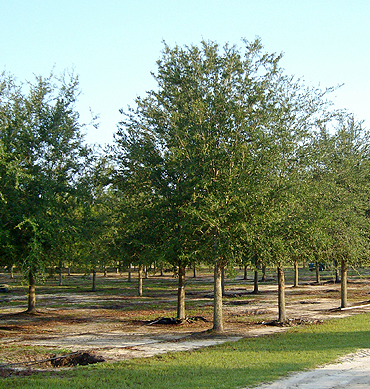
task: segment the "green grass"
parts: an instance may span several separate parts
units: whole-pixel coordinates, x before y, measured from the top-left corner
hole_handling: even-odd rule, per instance
[[[250,338],[236,342],[190,352],[175,353],[144,359],[139,359],[113,364],[98,364],[59,372],[45,373],[28,377],[15,377],[0,381],[0,388],[13,388],[82,389],[148,388],[154,389],[175,388],[179,389],[198,388],[236,388],[256,385],[262,382],[274,380],[291,372],[310,368],[333,361],[340,356],[360,348],[370,348],[370,333],[369,326],[370,314],[363,314],[343,319],[330,321],[320,325],[313,326],[295,327],[287,332],[259,338]]]

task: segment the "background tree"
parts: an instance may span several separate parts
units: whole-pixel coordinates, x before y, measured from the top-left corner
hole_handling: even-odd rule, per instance
[[[322,229],[322,235],[326,235],[329,242],[329,248],[326,262],[332,265],[334,260],[341,265],[341,307],[347,307],[347,266],[357,266],[362,263],[368,262],[369,256],[368,221],[369,197],[369,137],[367,132],[362,128],[361,123],[356,122],[352,116],[342,112],[337,117],[333,127],[323,127],[317,146],[320,150],[320,154],[314,174],[320,193],[321,210],[320,215],[320,225]]]
[[[52,75],[48,78],[37,77],[35,83],[19,86],[10,78],[6,79],[3,74],[1,102],[0,141],[2,152],[6,157],[2,162],[0,175],[3,200],[0,205],[1,209],[0,215],[3,234],[6,234],[6,243],[2,242],[1,252],[5,251],[1,258],[20,267],[30,283],[30,287],[28,312],[35,312],[34,280],[37,274],[41,272],[49,262],[53,248],[60,244],[68,229],[63,228],[69,215],[65,211],[70,204],[69,199],[75,195],[75,180],[80,172],[88,152],[82,141],[81,128],[78,122],[78,114],[74,109],[78,88],[77,77],[64,75],[58,79]]]

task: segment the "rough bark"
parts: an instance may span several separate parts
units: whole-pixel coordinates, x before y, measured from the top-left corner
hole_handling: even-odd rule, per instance
[[[29,271],[28,279],[29,283],[28,292],[28,308],[26,312],[30,314],[32,314],[36,313],[36,298],[35,283],[35,279],[34,275],[32,271]]]
[[[143,296],[143,269],[142,265],[139,265],[138,268],[138,296],[141,297]]]
[[[341,308],[344,308],[348,306],[347,293],[347,272],[348,268],[347,264],[345,260],[342,260],[341,263]]]
[[[285,323],[287,320],[286,314],[285,297],[285,280],[283,267],[280,264],[277,269],[278,277],[278,322],[281,323]]]
[[[298,287],[299,283],[299,272],[298,261],[294,261],[294,285],[292,286],[297,287]]]
[[[179,266],[178,285],[178,290],[177,311],[177,318],[181,320],[185,320],[185,270],[186,270],[185,266],[181,265]]]
[[[213,327],[213,331],[218,332],[223,332],[223,318],[222,295],[222,272],[223,268],[219,260],[215,263],[214,272],[214,308]]]

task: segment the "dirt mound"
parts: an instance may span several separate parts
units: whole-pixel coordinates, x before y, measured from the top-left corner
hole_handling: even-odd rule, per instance
[[[86,352],[79,353],[75,353],[65,356],[59,357],[55,355],[51,361],[51,365],[54,367],[71,367],[79,365],[86,365],[93,364],[106,361],[100,356],[96,356],[93,354]]]

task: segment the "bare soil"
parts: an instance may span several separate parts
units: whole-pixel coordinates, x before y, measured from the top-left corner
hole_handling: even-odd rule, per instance
[[[101,292],[76,291],[66,288],[64,292],[57,292],[58,288],[39,292],[38,312],[34,315],[24,314],[24,302],[17,304],[20,293],[18,288],[12,288],[6,293],[0,294],[0,365],[3,377],[7,374],[28,374],[29,370],[52,369],[57,367],[53,360],[62,360],[62,356],[70,357],[71,353],[80,355],[85,353],[85,358],[89,358],[114,362],[137,357],[147,357],[172,351],[183,351],[213,345],[227,341],[235,341],[244,337],[254,337],[285,330],[287,326],[273,325],[277,315],[277,286],[272,283],[261,283],[257,295],[251,293],[251,281],[247,282],[241,279],[227,284],[224,300],[224,313],[225,331],[221,334],[212,333],[212,288],[211,279],[206,277],[195,280],[189,287],[187,298],[187,305],[196,307],[189,310],[198,314],[192,319],[176,324],[161,324],[153,319],[164,317],[173,317],[176,304],[176,281],[169,278],[172,288],[166,287],[161,289],[154,285],[149,297],[138,298],[134,296],[134,291],[123,296],[112,288]],[[324,320],[370,311],[369,299],[370,285],[366,278],[349,281],[348,297],[352,306],[361,307],[347,310],[340,310],[340,285],[328,280],[319,285],[307,279],[298,287],[287,286],[286,291],[287,314],[290,319],[289,325],[303,325],[307,323],[317,323]],[[200,285],[209,287],[195,288],[196,280]],[[60,366],[68,365],[60,362]],[[116,279],[112,275],[112,282]]]
[[[288,389],[292,388],[299,389],[342,389],[346,388],[355,389],[368,389],[370,386],[370,349],[363,349],[340,358],[335,364],[328,364],[313,370],[305,371],[293,374],[287,377],[271,383],[267,383],[253,389]]]

